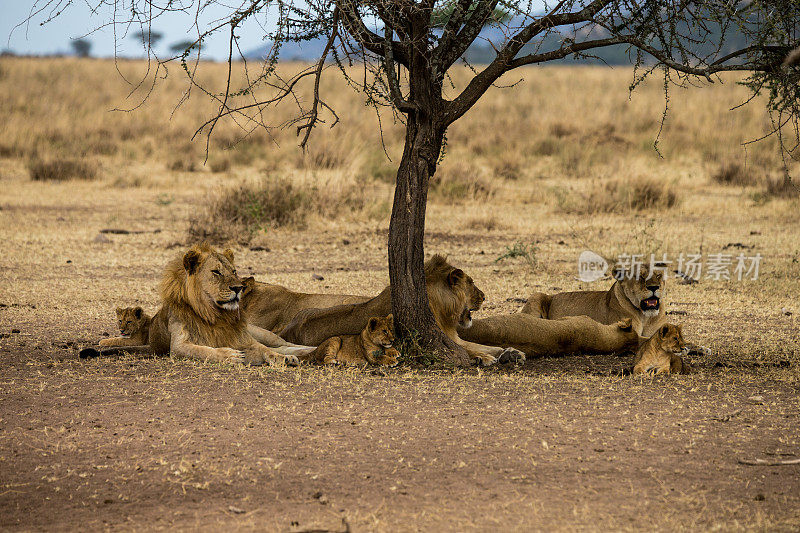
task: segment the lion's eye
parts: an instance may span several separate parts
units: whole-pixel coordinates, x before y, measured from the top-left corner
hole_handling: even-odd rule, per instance
[[[220,271],[216,269],[215,269],[210,272],[216,276],[220,276],[222,275]]]

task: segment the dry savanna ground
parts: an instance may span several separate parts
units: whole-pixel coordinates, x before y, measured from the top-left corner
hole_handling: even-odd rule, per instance
[[[246,132],[232,122],[219,123],[204,164],[205,142],[189,138],[214,107],[196,91],[176,109],[186,86],[176,65],[141,106],[148,83],[137,89],[126,83],[145,74],[145,63],[8,58],[0,60],[0,238],[0,528],[5,530],[194,529],[305,531],[508,530],[797,530],[800,526],[800,466],[747,466],[739,460],[787,461],[800,457],[798,306],[800,200],[782,187],[780,157],[773,138],[743,147],[772,126],[760,100],[731,112],[748,94],[733,78],[690,90],[672,89],[658,154],[652,149],[664,108],[663,84],[654,79],[629,96],[630,69],[560,67],[527,69],[484,100],[448,132],[448,148],[430,193],[425,250],[442,253],[470,273],[489,298],[480,316],[516,311],[531,291],[607,287],[609,280],[581,284],[576,277],[577,254],[588,248],[612,258],[622,253],[762,255],[758,280],[702,280],[695,284],[667,283],[667,310],[689,339],[711,348],[711,357],[692,356],[694,375],[639,380],[619,374],[630,361],[612,356],[574,356],[531,360],[518,368],[448,369],[404,365],[382,373],[358,369],[244,368],[140,357],[79,361],[75,350],[115,332],[114,307],[138,304],[155,311],[160,270],[186,244],[201,238],[232,243],[241,272],[306,291],[374,294],[387,283],[386,243],[393,174],[402,147],[403,127],[381,113],[385,157],[374,112],[330,70],[321,89],[342,119],[335,128],[316,131],[307,155],[299,152],[292,129]],[[198,74],[218,91],[225,66],[208,63]],[[277,124],[293,116],[288,105],[266,117]],[[462,84],[467,72],[456,72],[454,85]]]

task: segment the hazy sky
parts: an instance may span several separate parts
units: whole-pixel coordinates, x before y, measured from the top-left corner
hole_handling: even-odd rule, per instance
[[[97,13],[92,13],[90,6],[99,4],[100,0],[73,0],[58,17],[43,26],[39,25],[48,18],[51,9],[46,10],[29,23],[24,22],[36,4],[40,7],[46,5],[46,0],[0,0],[0,49],[9,49],[20,54],[46,54],[72,51],[70,41],[94,31],[85,37],[92,42],[91,54],[95,56],[108,57],[115,55],[115,39],[112,27],[101,27],[113,20],[113,12],[109,6],[102,6]],[[155,50],[165,57],[169,55],[169,45],[193,37],[192,30],[193,16],[181,13],[170,13],[153,22],[153,30],[165,34]],[[117,24],[116,49],[118,54],[124,56],[143,56],[142,44],[130,35],[140,30],[139,25],[127,27]],[[247,51],[262,46],[266,30],[253,21],[242,27],[238,33],[242,50]],[[208,58],[221,59],[227,57],[228,36],[221,33],[206,42]],[[204,21],[209,22],[230,13],[231,9],[217,8],[206,10]],[[128,7],[131,0],[118,0],[118,5]],[[63,6],[71,0],[60,0]],[[117,16],[122,21],[127,13]],[[238,5],[237,1],[228,5]],[[57,4],[59,0],[54,0],[53,5]]]

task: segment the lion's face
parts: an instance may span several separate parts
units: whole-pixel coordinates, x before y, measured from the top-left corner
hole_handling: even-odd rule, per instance
[[[244,286],[235,269],[233,252],[228,249],[221,253],[213,249],[203,250],[192,248],[185,254],[183,261],[189,281],[193,284],[201,296],[218,308],[230,311],[238,309]]]
[[[626,297],[631,303],[635,307],[641,310],[645,316],[650,317],[658,316],[660,310],[662,293],[664,282],[663,270],[655,270],[651,273],[646,269],[641,269],[638,276],[631,276],[629,272],[619,270],[615,271],[615,277],[619,282]]]
[[[472,324],[472,312],[478,311],[485,300],[485,295],[474,283],[473,279],[458,269],[453,270],[462,273],[464,278],[460,283],[462,287],[455,289],[460,292],[464,292],[467,296],[467,300],[461,314],[459,321],[459,326],[463,328],[469,328]]]
[[[669,324],[665,324],[658,330],[659,342],[662,349],[667,352],[674,353],[680,352],[685,346],[685,342],[682,333],[682,329],[680,325]]]
[[[437,321],[441,326],[469,328],[472,324],[472,313],[480,309],[485,299],[484,293],[476,287],[471,277],[465,274],[463,270],[451,266],[443,256],[435,255],[425,265],[426,282],[429,302]]]
[[[370,340],[375,344],[384,348],[389,348],[393,345],[395,338],[393,320],[393,316],[391,314],[385,317],[371,317],[368,323],[367,329]]]
[[[116,311],[119,329],[123,337],[129,337],[135,334],[141,330],[145,321],[145,316],[141,307],[129,307],[127,308],[117,308]]]

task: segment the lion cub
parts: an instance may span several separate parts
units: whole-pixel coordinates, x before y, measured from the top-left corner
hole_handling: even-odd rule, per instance
[[[144,313],[141,307],[130,307],[126,308],[117,308],[116,313],[118,320],[118,325],[122,336],[99,340],[99,346],[138,346],[147,345],[149,341],[149,331],[151,323],[151,317]]]
[[[305,356],[300,357],[301,360],[331,364],[341,363],[355,365],[368,363],[389,366],[394,366],[398,363],[399,352],[392,345],[395,339],[393,324],[393,314],[383,317],[371,317],[360,335],[347,335],[331,337],[318,346],[314,351]]]
[[[679,354],[686,344],[683,338],[681,326],[668,323],[660,327],[655,334],[642,344],[635,356],[633,374],[651,373],[658,374],[665,373],[688,374],[690,370],[688,364],[683,361]]]

